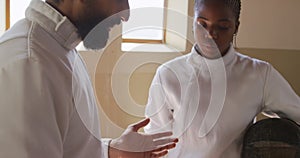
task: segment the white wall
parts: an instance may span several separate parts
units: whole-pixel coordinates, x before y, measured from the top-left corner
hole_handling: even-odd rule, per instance
[[[6,23],[5,18],[6,20],[5,15],[5,0],[0,0],[0,37],[2,35],[5,30],[5,25]]]
[[[300,0],[242,0],[241,24],[237,40],[238,47],[247,48],[256,48],[279,49],[285,49],[300,50],[300,19],[299,15],[300,4]]]

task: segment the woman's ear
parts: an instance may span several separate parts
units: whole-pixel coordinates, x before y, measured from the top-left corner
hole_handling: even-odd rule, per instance
[[[234,34],[237,34],[239,28],[240,22],[238,20],[236,23],[235,30]]]

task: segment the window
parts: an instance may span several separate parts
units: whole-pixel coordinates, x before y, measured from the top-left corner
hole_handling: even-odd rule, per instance
[[[123,51],[136,51],[141,45],[132,45],[137,43],[147,45],[147,49],[142,48],[141,50],[159,52],[165,50],[165,46],[175,48],[181,51],[186,51],[188,40],[184,37],[190,37],[191,36],[188,30],[192,27],[192,23],[188,23],[187,17],[188,17],[188,8],[189,1],[175,0],[170,1],[166,0],[129,0],[131,11],[131,15],[129,21],[125,23],[120,27],[118,29],[118,33],[122,34],[122,43],[120,43],[121,49]],[[25,17],[25,11],[31,0],[0,0],[0,35],[17,21]],[[163,49],[160,49],[157,44],[165,45]],[[77,50],[85,50],[80,44]],[[151,48],[155,46],[155,49],[148,49],[149,45]]]
[[[128,22],[123,23],[122,27],[122,37],[121,50],[125,52],[179,52],[177,51],[185,52],[189,51],[193,44],[192,31],[191,32],[192,24],[192,20],[193,12],[188,10],[193,10],[193,1],[171,0],[151,0],[151,2],[144,0],[128,0],[131,8],[131,15]],[[157,34],[150,31],[151,30],[155,30],[158,32]],[[159,2],[161,3],[156,3],[156,7],[154,7],[154,2]],[[134,34],[134,36],[129,36],[129,33]],[[150,5],[153,8],[149,8]],[[136,15],[139,18],[135,18]],[[143,35],[147,33],[147,36]]]
[[[0,16],[1,22],[0,29],[0,33],[2,33],[13,25],[19,20],[25,17],[25,11],[29,4],[31,0],[4,0],[0,2]]]
[[[6,2],[9,0],[1,0],[0,3],[0,34],[1,36],[8,27],[9,27],[7,23],[7,15],[8,17],[7,13],[7,9],[6,11],[7,5],[10,4]]]
[[[27,7],[28,7],[31,0],[8,0],[6,1],[10,1],[9,7],[10,9],[10,26],[14,25],[17,21],[23,18],[25,18],[25,11]]]
[[[163,43],[165,34],[164,31],[164,11],[165,1],[163,0],[129,0],[129,4],[131,9],[131,14],[128,22],[124,23],[123,22],[122,36],[123,42],[144,43]]]

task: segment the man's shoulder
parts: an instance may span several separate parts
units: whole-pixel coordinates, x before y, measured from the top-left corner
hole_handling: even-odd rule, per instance
[[[26,38],[28,37],[29,29],[30,31],[31,22],[25,19],[22,19],[15,24],[0,37],[0,46],[12,40],[15,40],[21,38]]]
[[[1,67],[6,65],[7,64],[17,60],[27,59],[28,57],[28,33],[30,29],[30,23],[29,21],[24,19],[19,21],[14,25],[0,37],[0,60],[1,64],[0,65]]]

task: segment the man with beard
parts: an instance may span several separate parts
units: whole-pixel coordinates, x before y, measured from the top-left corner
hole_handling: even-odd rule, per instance
[[[160,157],[166,155],[169,149],[174,148],[178,139],[170,138],[171,132],[166,132],[146,135],[137,131],[149,123],[149,118],[129,126],[119,138],[113,140],[100,138],[99,123],[95,98],[90,80],[83,62],[75,48],[99,22],[101,32],[90,39],[102,39],[98,41],[84,40],[84,44],[89,48],[100,49],[106,45],[110,28],[129,19],[129,6],[127,0],[49,0],[45,2],[38,0],[33,0],[26,11],[26,18],[21,20],[17,23],[0,38],[0,123],[0,158],[7,158],[80,158],[119,157]],[[98,46],[93,44],[97,42]]]

